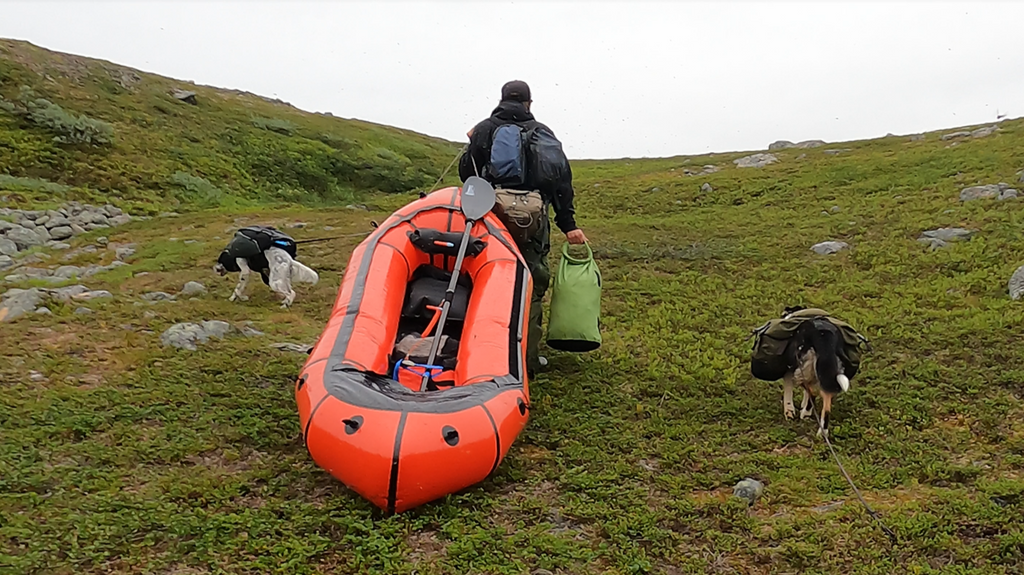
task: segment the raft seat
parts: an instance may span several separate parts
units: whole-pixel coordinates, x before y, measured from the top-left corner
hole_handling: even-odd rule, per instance
[[[423,265],[416,269],[407,287],[407,292],[402,311],[400,326],[390,364],[392,378],[410,389],[419,391],[423,373],[429,370],[431,374],[431,389],[441,386],[454,386],[456,361],[458,354],[458,345],[471,294],[471,287],[467,277],[458,281],[443,334],[446,338],[432,366],[426,365],[430,344],[437,333],[437,322],[451,275],[448,271],[429,265]],[[403,360],[408,360],[414,365],[409,365]]]

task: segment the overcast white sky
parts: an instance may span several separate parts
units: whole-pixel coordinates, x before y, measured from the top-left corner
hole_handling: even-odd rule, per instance
[[[492,110],[505,80],[524,79],[532,87],[536,117],[556,131],[571,158],[639,157],[762,149],[776,139],[842,141],[995,121],[997,112],[1024,116],[1024,42],[1017,31],[1024,20],[1024,2],[708,2],[392,2],[200,2],[26,1],[0,0],[0,37],[23,39],[50,49],[104,59],[162,75],[281,98],[303,109],[397,126],[462,142],[468,129]]]

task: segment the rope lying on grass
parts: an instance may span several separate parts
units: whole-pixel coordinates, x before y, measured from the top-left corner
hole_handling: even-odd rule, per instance
[[[875,520],[894,546],[898,544],[898,540],[894,531],[893,531],[883,523],[878,513],[873,510],[862,496],[860,492],[847,472],[841,462],[836,451],[830,441],[827,433],[822,424],[817,412],[813,401],[810,402],[811,408],[822,435],[840,470],[850,485],[860,502],[871,517]]]

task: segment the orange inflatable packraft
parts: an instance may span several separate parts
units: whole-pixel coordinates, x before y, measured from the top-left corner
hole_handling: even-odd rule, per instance
[[[502,224],[492,212],[473,225],[471,246],[463,262],[459,285],[445,329],[447,357],[440,356],[431,367],[398,350],[421,348],[432,327],[429,316],[437,311],[437,286],[448,286],[459,241],[467,223],[459,207],[460,188],[446,188],[432,193],[396,211],[353,251],[328,323],[301,372],[294,391],[306,447],[317,464],[365,498],[389,512],[401,512],[478,483],[494,471],[528,420],[529,397],[526,370],[526,341],[532,280],[523,258]],[[419,391],[423,372],[430,373],[428,390]]]

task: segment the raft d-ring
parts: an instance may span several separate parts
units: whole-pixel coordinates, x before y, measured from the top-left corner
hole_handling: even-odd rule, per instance
[[[529,410],[529,405],[524,402],[522,398],[517,398],[517,403],[519,411],[522,416],[525,416],[527,411]]]
[[[308,376],[308,374],[304,374],[298,379],[297,386],[297,390],[301,390],[302,388],[305,384],[307,380]]]
[[[358,431],[362,425],[364,420],[362,416],[356,415],[351,418],[347,419],[343,419],[342,422],[345,426],[345,430],[346,434],[351,435]]]
[[[442,435],[446,443],[451,446],[456,446],[459,441],[459,435],[457,431],[453,427],[449,426],[445,426],[442,430]]]

